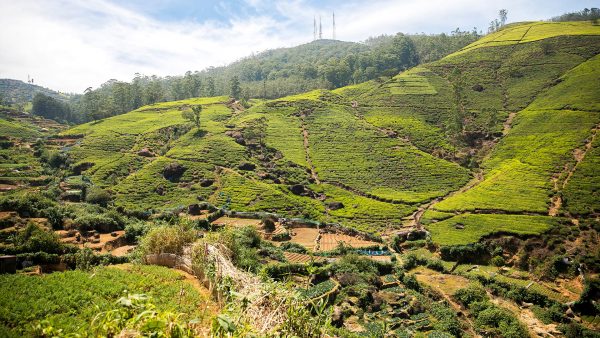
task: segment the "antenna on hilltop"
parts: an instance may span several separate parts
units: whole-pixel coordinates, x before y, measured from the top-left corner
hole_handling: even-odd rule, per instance
[[[334,41],[336,38],[336,32],[335,17],[335,13],[334,11],[332,16],[333,20],[333,33],[332,35]]]
[[[316,18],[314,15],[313,20],[313,41],[317,40],[317,31]]]
[[[319,26],[319,40],[322,39],[322,28],[321,17],[320,15]]]

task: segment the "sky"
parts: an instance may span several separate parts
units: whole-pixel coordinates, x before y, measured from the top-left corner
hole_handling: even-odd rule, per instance
[[[371,36],[398,33],[448,33],[454,29],[471,30],[475,27],[485,32],[490,21],[496,18],[500,9],[508,10],[508,22],[539,20],[586,8],[599,7],[596,0],[372,0],[368,1],[348,0],[237,0],[227,1],[191,0],[0,0],[0,78],[10,78],[26,81],[30,75],[38,85],[65,92],[81,93],[88,87],[96,88],[110,79],[130,81],[136,73],[161,76],[181,75],[187,71],[202,70],[211,66],[222,66],[254,53],[281,47],[290,47],[309,42],[313,39],[313,19],[322,20],[324,38],[332,38],[331,15],[335,10],[336,24],[336,39],[359,42]]]

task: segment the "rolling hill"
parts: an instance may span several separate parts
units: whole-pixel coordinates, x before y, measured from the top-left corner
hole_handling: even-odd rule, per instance
[[[535,234],[548,230],[566,217],[586,217],[599,214],[599,177],[596,171],[598,140],[595,136],[600,122],[598,86],[600,39],[600,27],[584,22],[536,22],[510,25],[440,60],[418,66],[390,78],[382,78],[332,91],[319,90],[269,101],[255,99],[247,110],[224,97],[191,99],[145,106],[123,115],[81,125],[64,132],[64,136],[82,138],[69,152],[75,163],[97,185],[113,191],[116,205],[128,210],[161,210],[182,207],[200,200],[239,211],[267,211],[325,222],[334,222],[382,235],[409,225],[419,225],[423,211],[434,241],[443,244],[468,244],[495,232]],[[194,129],[180,114],[197,103],[203,105],[200,130]],[[178,168],[176,177],[170,176],[170,168]]]

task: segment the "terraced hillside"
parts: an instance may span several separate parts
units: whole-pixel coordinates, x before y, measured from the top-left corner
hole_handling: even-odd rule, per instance
[[[467,244],[495,232],[538,234],[562,222],[562,216],[586,217],[598,214],[598,175],[596,171],[598,140],[595,136],[600,119],[598,92],[600,27],[586,23],[538,23],[513,24],[441,60],[414,68],[397,75],[330,91],[320,90],[270,101],[254,101],[248,110],[224,97],[193,99],[145,106],[127,114],[79,126],[64,132],[65,136],[82,138],[69,152],[75,166],[95,183],[114,192],[116,205],[129,210],[161,210],[183,207],[201,200],[236,211],[268,211],[327,222],[336,222],[370,232],[387,233],[407,225],[419,226],[423,213],[434,240],[440,244]],[[182,112],[199,103],[203,108],[199,130],[182,118]]]

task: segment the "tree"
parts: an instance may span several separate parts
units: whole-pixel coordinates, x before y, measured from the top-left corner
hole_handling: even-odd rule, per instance
[[[241,95],[241,90],[239,78],[237,76],[233,76],[230,81],[230,96],[237,100],[240,99]]]
[[[32,113],[36,115],[55,120],[60,122],[72,120],[72,114],[70,106],[66,103],[47,95],[37,92],[32,101]]]
[[[504,26],[506,24],[507,18],[507,10],[505,9],[501,9],[499,12],[500,26]]]
[[[202,109],[202,105],[197,105],[190,108],[193,110],[186,110],[182,112],[182,117],[187,120],[191,122],[196,126],[199,131],[200,127],[200,118]]]
[[[207,82],[207,96],[212,97],[216,95],[214,78],[212,77],[208,77]]]

